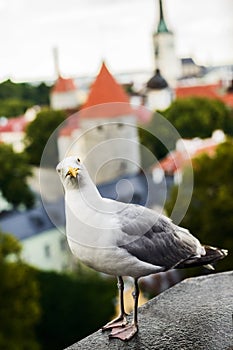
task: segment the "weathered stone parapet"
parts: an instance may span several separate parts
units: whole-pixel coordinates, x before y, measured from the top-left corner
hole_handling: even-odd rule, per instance
[[[194,278],[187,279],[159,295],[148,302],[139,309],[139,333],[130,341],[125,343],[120,340],[108,338],[108,332],[103,332],[100,330],[71,346],[65,350],[103,350],[107,349],[114,350],[120,349],[135,350],[220,350],[233,350],[233,271],[230,272],[220,273]]]

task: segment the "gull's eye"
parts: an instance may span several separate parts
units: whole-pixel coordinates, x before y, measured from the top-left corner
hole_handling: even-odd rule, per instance
[[[81,162],[79,158],[77,158],[77,162]]]
[[[61,169],[57,169],[57,172],[60,173],[61,173]]]

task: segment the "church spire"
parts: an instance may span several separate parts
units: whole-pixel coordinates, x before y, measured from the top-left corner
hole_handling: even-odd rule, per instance
[[[163,8],[162,0],[159,0],[159,4],[160,16],[158,25],[157,30],[158,34],[159,33],[169,32],[169,31],[166,24],[164,17]]]
[[[55,47],[54,46],[53,51],[54,65],[55,69],[55,73],[58,79],[61,75],[59,64],[59,56],[58,49],[59,48]]]

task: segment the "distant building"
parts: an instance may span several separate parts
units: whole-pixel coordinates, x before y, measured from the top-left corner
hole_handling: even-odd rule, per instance
[[[57,110],[71,110],[76,109],[79,105],[78,95],[77,88],[73,79],[69,78],[64,78],[60,76],[58,76],[58,78],[53,87],[50,94],[50,104],[52,109]]]
[[[197,65],[191,57],[186,57],[181,59],[181,78],[184,79],[199,77],[203,75],[205,68],[202,66]]]
[[[216,99],[220,100],[230,107],[233,107],[233,92],[228,87],[228,89],[224,87],[221,83],[216,83],[218,84],[204,84],[192,85],[180,86],[176,87],[175,92],[176,98],[197,97],[204,97],[212,99]]]
[[[0,117],[0,142],[12,145],[13,148],[15,152],[21,152],[24,150],[25,146],[24,140],[26,127],[28,124],[30,122],[35,118],[37,113],[39,112],[40,108],[39,106],[35,106],[33,107],[28,109],[25,113],[25,114],[17,117],[11,118]]]
[[[162,0],[159,0],[159,19],[157,28],[153,35],[154,48],[155,60],[155,68],[160,69],[162,75],[171,87],[175,86],[177,81],[181,74],[181,64],[179,59],[177,58],[175,50],[175,40],[173,32],[169,30],[165,21]]]
[[[167,156],[155,165],[152,170],[152,175],[155,183],[159,183],[163,180],[164,176],[173,176],[175,184],[179,184],[182,180],[182,176],[184,168],[195,158],[201,154],[207,154],[212,157],[215,153],[217,146],[221,143],[225,141],[225,134],[220,130],[213,131],[212,138],[200,139],[202,138],[184,139],[179,139],[176,144],[176,149],[173,151],[168,153]]]
[[[0,215],[0,228],[3,232],[7,232],[12,234],[19,240],[22,245],[22,258],[29,264],[43,270],[50,270],[63,271],[71,269],[73,265],[73,259],[68,247],[65,234],[62,234],[50,220],[43,206],[42,206],[23,212],[19,212],[15,211]],[[65,224],[64,205],[62,201],[49,205],[50,214],[53,215],[56,222],[62,229]]]
[[[169,107],[172,101],[173,97],[173,92],[171,88],[169,86],[166,80],[162,77],[159,69],[156,69],[155,74],[151,79],[147,82],[145,91],[146,99],[146,105],[151,111],[158,110],[162,111]]]
[[[54,66],[57,79],[54,85],[51,90],[50,95],[50,105],[52,109],[57,110],[76,110],[79,105],[78,91],[75,83],[72,78],[64,78],[61,73],[59,63],[59,57],[58,48],[54,46],[53,51]]]
[[[23,142],[23,140],[25,133],[24,133],[27,122],[24,116],[25,115],[14,118],[10,118],[0,117],[0,142],[12,145],[14,150],[14,151],[18,152],[22,151],[24,147]]]
[[[66,126],[61,132],[58,142],[59,155],[60,159],[72,154],[78,155],[85,162],[90,174],[96,183],[101,183],[112,180],[124,174],[134,174],[139,171],[140,163],[140,155],[137,126],[137,117],[130,104],[129,98],[120,84],[119,85],[107,68],[104,62],[91,88],[86,102],[79,113],[71,117]]]

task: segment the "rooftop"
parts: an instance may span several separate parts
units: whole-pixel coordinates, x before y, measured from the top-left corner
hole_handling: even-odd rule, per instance
[[[129,98],[127,94],[124,90],[122,86],[118,83],[109,71],[105,63],[103,62],[100,70],[94,82],[91,87],[87,100],[82,109],[81,115],[83,118],[94,117],[114,117],[120,115],[124,115],[131,114],[132,112],[129,102]],[[85,111],[87,108],[102,105],[100,108],[95,108],[93,113]]]
[[[53,93],[62,93],[72,91],[76,91],[76,86],[73,80],[74,79],[68,78],[64,78],[60,76],[59,76],[53,87],[51,91]]]
[[[43,205],[39,205],[41,206],[23,212],[19,211],[14,211],[1,214],[0,219],[0,228],[2,231],[11,233],[20,240],[23,240],[54,228],[55,227],[49,218],[47,213]],[[62,200],[60,202],[48,204],[46,209],[49,209],[49,213],[55,217],[53,218],[59,226],[64,226],[65,224],[64,205]]]
[[[25,129],[28,122],[24,115],[21,116],[13,118],[10,118],[0,117],[0,132],[23,132]]]
[[[223,132],[217,129],[213,134],[211,138],[204,139],[196,138],[188,140],[184,139],[177,140],[176,149],[171,152],[157,164],[155,165],[154,169],[158,168],[162,168],[165,173],[169,175],[173,175],[176,171],[183,168],[193,159],[198,156],[202,154],[206,154],[210,156],[214,155],[218,145],[225,140],[225,136]]]
[[[220,85],[222,84],[208,84],[206,85],[200,85],[180,86],[176,87],[175,93],[177,98],[183,98],[196,96],[199,97],[205,97],[213,99],[218,99],[230,106],[233,107],[233,94],[231,91],[227,91]]]
[[[152,90],[160,90],[168,87],[168,83],[167,82],[162,76],[159,69],[156,69],[155,74],[147,83],[147,88],[151,89]]]

